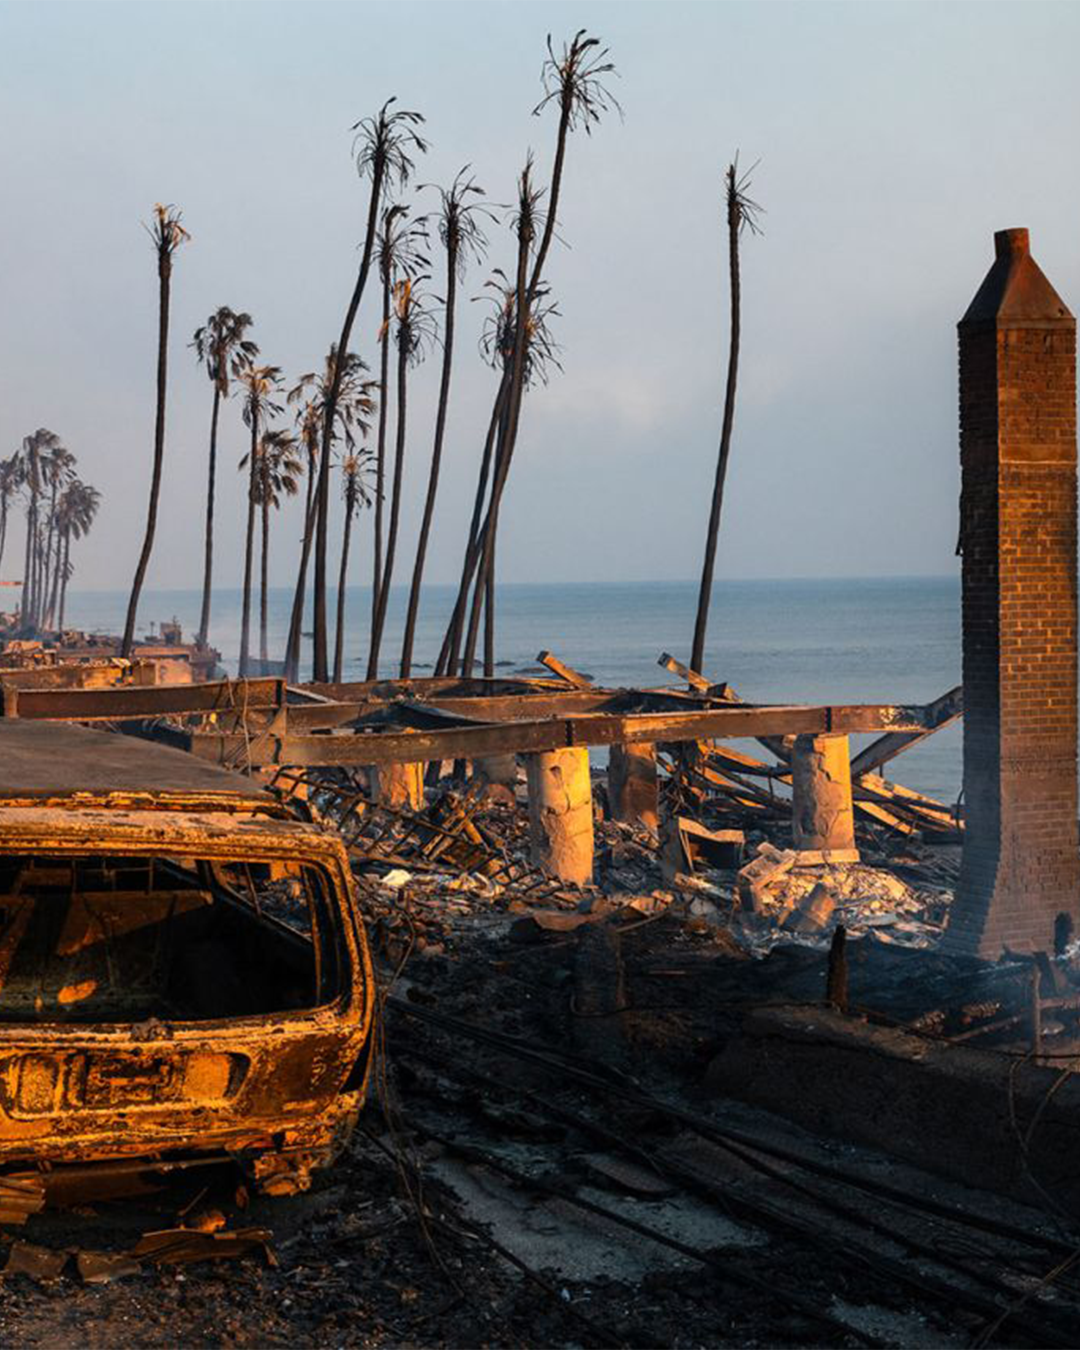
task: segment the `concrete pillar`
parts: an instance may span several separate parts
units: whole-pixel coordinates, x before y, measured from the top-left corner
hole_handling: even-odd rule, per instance
[[[567,883],[582,885],[592,881],[594,831],[591,781],[587,748],[572,747],[525,756],[528,785],[531,860]]]
[[[849,743],[847,735],[804,735],[796,736],[791,756],[793,800],[793,847],[799,851],[828,852],[834,861],[854,861],[859,859],[855,844]]]
[[[655,832],[658,828],[658,783],[655,744],[639,742],[628,744],[612,744],[609,753],[607,778],[608,796],[612,819],[636,826],[642,826]]]
[[[1027,230],[1011,229],[995,234],[995,261],[958,327],[959,344],[964,723],[964,846],[960,882],[944,944],[947,949],[995,959],[1005,951],[1052,950],[1080,920],[1080,867],[1077,822],[1077,499],[1075,320],[1031,257]]]
[[[419,811],[424,804],[423,762],[373,766],[371,770],[372,797],[378,804],[393,808]]]

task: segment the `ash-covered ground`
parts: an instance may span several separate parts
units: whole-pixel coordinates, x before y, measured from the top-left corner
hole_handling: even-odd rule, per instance
[[[232,1168],[185,1176],[152,1193],[42,1213],[3,1233],[0,1340],[9,1346],[216,1345],[899,1345],[1066,1344],[1076,1293],[1067,1268],[1038,1300],[1032,1292],[1073,1240],[1061,1218],[990,1196],[714,1095],[708,1067],[752,1007],[823,1000],[831,932],[845,922],[851,1007],[941,1035],[953,1026],[933,1017],[988,1018],[1011,997],[1008,972],[952,961],[934,952],[955,875],[956,849],[875,849],[862,865],[789,874],[768,905],[746,906],[736,869],[706,868],[666,883],[648,834],[601,823],[596,887],[526,898],[485,878],[389,865],[360,869],[384,1004],[382,1045],[366,1114],[345,1155],[302,1197],[259,1199]],[[257,1231],[247,1252],[214,1261],[93,1260],[130,1253],[145,1233],[180,1226],[199,1232]],[[522,812],[506,805],[488,810],[487,829],[523,849]],[[786,923],[824,882],[835,902],[824,924]]]

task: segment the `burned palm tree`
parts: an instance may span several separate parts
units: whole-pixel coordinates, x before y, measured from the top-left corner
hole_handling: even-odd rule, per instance
[[[356,317],[369,274],[384,192],[393,184],[401,188],[410,180],[414,167],[412,155],[426,151],[427,145],[415,129],[424,122],[420,113],[392,109],[393,98],[386,103],[375,117],[363,120],[354,126],[356,166],[360,175],[371,179],[371,193],[359,270],[337,344],[337,351],[347,351]],[[327,560],[330,480],[336,411],[342,373],[336,367],[327,396],[320,460],[316,512],[314,624],[314,678],[322,682],[327,679]]]
[[[20,485],[25,497],[26,532],[22,599],[20,621],[23,628],[36,628],[38,603],[36,584],[41,533],[41,498],[47,484],[45,464],[47,460],[61,445],[60,438],[47,428],[40,428],[29,436],[24,437],[20,454]]]
[[[344,639],[344,619],[347,585],[347,577],[353,519],[359,507],[371,505],[364,478],[369,469],[370,453],[366,451],[347,454],[341,464],[344,507],[344,523],[337,595],[334,670],[334,683],[340,683],[342,679]]]
[[[743,229],[748,228],[753,233],[759,233],[757,218],[761,208],[747,196],[752,170],[739,176],[737,156],[725,174],[730,292],[730,340],[723,417],[717,465],[705,547],[691,655],[691,668],[696,671],[704,670],[704,650],[713,581],[715,558],[734,416],[740,343],[741,299],[739,243]]]
[[[323,419],[318,399],[310,394],[301,384],[289,391],[288,400],[298,404],[294,415],[298,441],[305,458],[306,487],[301,545],[285,651],[284,666],[286,679],[295,683],[299,677],[300,651],[308,569],[316,519],[315,512],[318,469]]]
[[[403,642],[400,674],[403,679],[410,675],[420,593],[438,486],[449,399],[454,348],[456,292],[470,256],[478,261],[482,259],[487,243],[481,227],[482,216],[493,214],[471,198],[482,194],[482,190],[462,169],[448,189],[440,189],[440,208],[437,219],[438,233],[446,255],[447,290],[444,302],[442,366],[431,463],[409,597]]]
[[[12,500],[22,482],[22,467],[18,453],[0,461],[0,564],[2,562],[5,545],[9,511]]]
[[[243,390],[242,417],[250,432],[250,447],[239,467],[248,469],[248,493],[240,650],[238,672],[241,678],[249,674],[250,658],[250,630],[253,554],[256,508],[259,503],[258,476],[260,442],[268,420],[282,411],[282,406],[276,400],[280,393],[282,375],[279,367],[267,365],[256,366],[248,362],[238,373],[237,379]]]
[[[519,390],[524,388],[525,368],[530,328],[530,296],[527,282],[529,261],[537,224],[540,194],[532,185],[530,156],[519,179],[518,206],[514,224],[518,245],[517,269],[510,312],[512,324],[500,342],[500,358],[509,374],[506,410],[499,429],[490,499],[482,538],[479,542],[478,563],[462,668],[466,677],[472,673],[481,607],[486,598],[488,615],[492,613],[494,582],[494,552],[498,510],[507,475],[520,405]]]
[[[478,564],[486,527],[484,509],[492,460],[498,437],[504,428],[516,338],[516,293],[514,283],[497,267],[485,286],[492,291],[492,310],[485,320],[480,341],[480,351],[485,362],[502,373],[486,434],[458,592],[435,668],[436,675],[455,673],[464,634],[470,587]],[[559,313],[543,288],[532,307],[525,349],[525,377],[527,389],[537,383],[547,383],[551,365],[560,368],[548,321]]]
[[[379,656],[394,565],[403,487],[407,421],[407,378],[409,369],[420,362],[436,336],[436,321],[426,306],[421,287],[426,277],[406,278],[395,284],[392,303],[392,317],[397,348],[397,368],[395,458],[389,529],[378,603],[371,632],[367,679],[377,679]]]
[[[139,600],[153,547],[160,492],[164,450],[167,383],[167,355],[172,267],[174,254],[190,236],[181,223],[181,212],[174,207],[156,204],[154,222],[149,228],[157,258],[159,285],[159,308],[156,392],[156,411],[152,476],[145,536],[136,569],[129,601],[120,656],[129,657],[132,649]]]
[[[509,385],[506,409],[499,429],[488,509],[475,543],[476,576],[461,666],[462,673],[470,676],[475,659],[481,611],[485,620],[485,674],[494,674],[494,617],[495,553],[499,513],[509,469],[515,425],[510,420],[515,405],[519,411],[524,393],[538,383],[547,383],[552,365],[558,368],[557,346],[551,334],[550,321],[559,314],[545,287],[539,289],[528,308],[526,321],[518,323],[518,306],[523,296],[520,285],[504,286],[502,303],[488,324],[484,339],[493,360],[499,361],[516,376],[521,370],[521,394],[516,396],[513,382]]]
[[[304,603],[310,554],[316,528],[317,490],[320,450],[329,394],[337,364],[337,348],[332,346],[322,372],[310,372],[302,376],[288,394],[288,401],[297,405],[296,420],[299,437],[307,459],[307,486],[302,543],[285,654],[285,676],[292,681],[298,679]],[[373,395],[375,382],[366,378],[367,365],[357,354],[349,352],[343,364],[335,407],[334,443],[342,442],[348,454],[354,450],[357,435],[366,436],[375,406]]]
[[[588,134],[609,110],[622,111],[606,86],[606,78],[616,72],[606,50],[582,28],[557,55],[549,35],[547,42],[548,54],[540,75],[545,95],[533,110],[535,116],[553,103],[559,111],[555,153],[547,196],[547,210],[527,287],[523,291],[520,265],[515,299],[517,338],[508,394],[506,418],[500,439],[474,598],[474,607],[484,593],[487,601],[488,653],[485,664],[486,673],[492,674],[494,560],[499,511],[518,436],[522,401],[527,384],[526,357],[529,336],[534,327],[531,311],[541,291],[543,273],[557,224],[569,132],[580,129]],[[519,201],[519,243],[522,235],[522,218],[537,217],[536,202],[527,207],[528,184],[523,180]],[[471,671],[471,651],[467,665]]]
[[[34,621],[36,626],[46,630],[51,627],[55,605],[55,581],[59,566],[57,520],[57,500],[63,488],[74,476],[75,455],[57,443],[42,457],[42,479],[49,492],[48,509],[39,531],[35,572],[35,598]]]
[[[381,321],[379,332],[378,418],[374,474],[375,480],[375,503],[373,541],[371,626],[374,631],[381,594],[384,545],[384,514],[385,496],[386,444],[390,398],[390,352],[392,332],[392,299],[394,287],[401,278],[417,276],[427,264],[427,258],[419,251],[426,238],[425,222],[409,222],[407,208],[399,203],[384,210],[376,248],[376,257],[381,283]]]
[[[298,454],[296,440],[292,433],[282,428],[264,431],[259,443],[257,463],[255,467],[255,488],[261,515],[260,612],[260,659],[264,673],[269,658],[268,647],[268,574],[270,515],[271,510],[279,510],[283,496],[293,496],[298,493],[303,464]]]
[[[100,493],[96,489],[76,478],[69,482],[57,504],[57,521],[62,550],[57,574],[59,587],[58,605],[56,626],[58,631],[63,631],[67,589],[68,583],[73,574],[70,551],[72,541],[85,537],[92,525],[100,503]]]
[[[524,173],[520,182],[517,224],[519,258],[515,286],[515,323],[519,339],[509,369],[504,371],[495,403],[504,405],[497,421],[495,456],[490,498],[477,564],[476,599],[483,593],[492,593],[494,580],[494,550],[499,508],[517,441],[521,407],[525,386],[525,337],[532,325],[531,312],[543,285],[543,272],[557,226],[568,138],[572,131],[580,129],[588,134],[608,110],[622,111],[605,84],[615,70],[598,40],[579,30],[558,55],[548,37],[547,56],[540,75],[545,95],[533,110],[535,116],[553,103],[559,111],[554,160],[547,193],[547,208],[530,269],[523,274],[521,254],[523,240],[531,252],[534,238],[524,239],[529,223],[534,232],[539,227],[538,198]],[[524,202],[532,193],[532,205],[528,211]]]
[[[537,116],[551,103],[559,108],[555,155],[549,184],[547,218],[534,261],[529,287],[531,297],[536,295],[555,232],[565,163],[566,144],[570,132],[580,129],[590,136],[593,126],[599,123],[605,113],[614,110],[621,115],[621,107],[606,86],[606,78],[616,73],[614,63],[608,60],[608,48],[602,48],[598,39],[588,37],[584,29],[577,32],[569,44],[565,44],[560,55],[556,54],[549,34],[547,41],[547,56],[540,75],[545,95],[532,111]]]
[[[511,221],[517,240],[516,280],[510,280],[499,267],[487,285],[494,288],[498,297],[493,315],[485,325],[480,349],[486,361],[500,371],[501,376],[484,447],[459,590],[444,645],[451,674],[456,665],[468,603],[468,595],[484,551],[488,521],[481,523],[493,461],[496,467],[496,477],[505,445],[518,348],[518,334],[526,335],[529,323],[518,326],[517,315],[527,311],[527,281],[529,258],[537,226],[542,193],[532,182],[533,161],[530,153],[518,181],[518,204]],[[474,649],[479,615],[479,601],[484,583],[478,582],[469,624]],[[527,343],[523,341],[521,359],[523,363],[527,350]]]
[[[218,422],[221,401],[229,397],[231,378],[235,378],[243,364],[253,362],[258,353],[258,346],[244,335],[254,321],[248,313],[236,313],[226,306],[220,306],[195,333],[192,343],[198,362],[204,366],[213,386],[213,396],[210,428],[205,531],[203,591],[199,625],[196,641],[199,646],[207,645],[211,605],[214,519]]]

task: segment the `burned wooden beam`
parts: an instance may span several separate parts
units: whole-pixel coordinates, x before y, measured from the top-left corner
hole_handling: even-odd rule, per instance
[[[815,734],[922,729],[921,708],[898,705],[765,705],[738,705],[672,713],[588,714],[451,727],[435,731],[375,732],[364,734],[262,735],[256,744],[238,733],[187,732],[187,744],[194,753],[216,762],[290,765],[302,766],[396,763],[516,753],[542,753],[560,748],[632,742],[651,742],[735,738],[759,735]]]
[[[545,691],[557,693],[566,690],[565,682],[555,679],[519,676],[509,677],[473,677],[439,676],[347,682],[313,682],[297,687],[307,694],[316,694],[336,702],[362,701],[372,699],[384,701],[405,696],[431,702],[433,697],[466,697],[490,695],[504,696],[537,693]]]
[[[195,684],[82,689],[16,688],[0,673],[7,716],[39,719],[120,721],[167,716],[276,711],[287,705],[290,725],[294,730],[323,730],[371,717],[385,710],[412,708],[438,719],[453,717],[472,722],[501,722],[603,711],[613,713],[679,710],[715,706],[715,700],[662,689],[604,689],[571,687],[564,681],[449,680],[389,681],[333,686],[289,686],[277,679],[228,680]],[[318,691],[324,688],[342,693],[342,698],[330,698]]]
[[[902,733],[895,732],[884,735],[854,757],[851,764],[851,773],[853,778],[878,769],[892,758],[957,720],[963,714],[963,686],[957,686],[925,706],[927,725],[922,731]]]
[[[715,684],[710,683],[707,678],[686,666],[667,653],[663,653],[657,664],[686,680],[689,685],[699,691],[726,703],[741,704],[742,700],[726,682]],[[784,737],[758,737],[759,743],[786,764],[790,759],[791,746]]]
[[[661,667],[678,676],[694,689],[705,692],[712,688],[710,681],[703,675],[680,662],[670,654],[665,652],[661,654],[658,663]]]
[[[580,673],[559,660],[554,654],[546,650],[542,650],[537,657],[538,661],[571,686],[578,689],[589,689],[593,683],[591,678]]]
[[[4,689],[4,716],[11,717],[69,721],[122,720],[168,715],[276,710],[286,704],[286,688],[284,680],[267,678],[238,681],[228,680],[194,684],[77,689]]]

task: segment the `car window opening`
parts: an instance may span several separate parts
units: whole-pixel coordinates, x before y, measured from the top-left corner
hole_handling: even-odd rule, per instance
[[[163,857],[8,855],[0,855],[0,1024],[174,1021],[195,1021],[310,1009],[331,1001],[340,991],[340,924],[329,911],[331,888],[318,867],[292,862],[221,861],[191,856]]]

